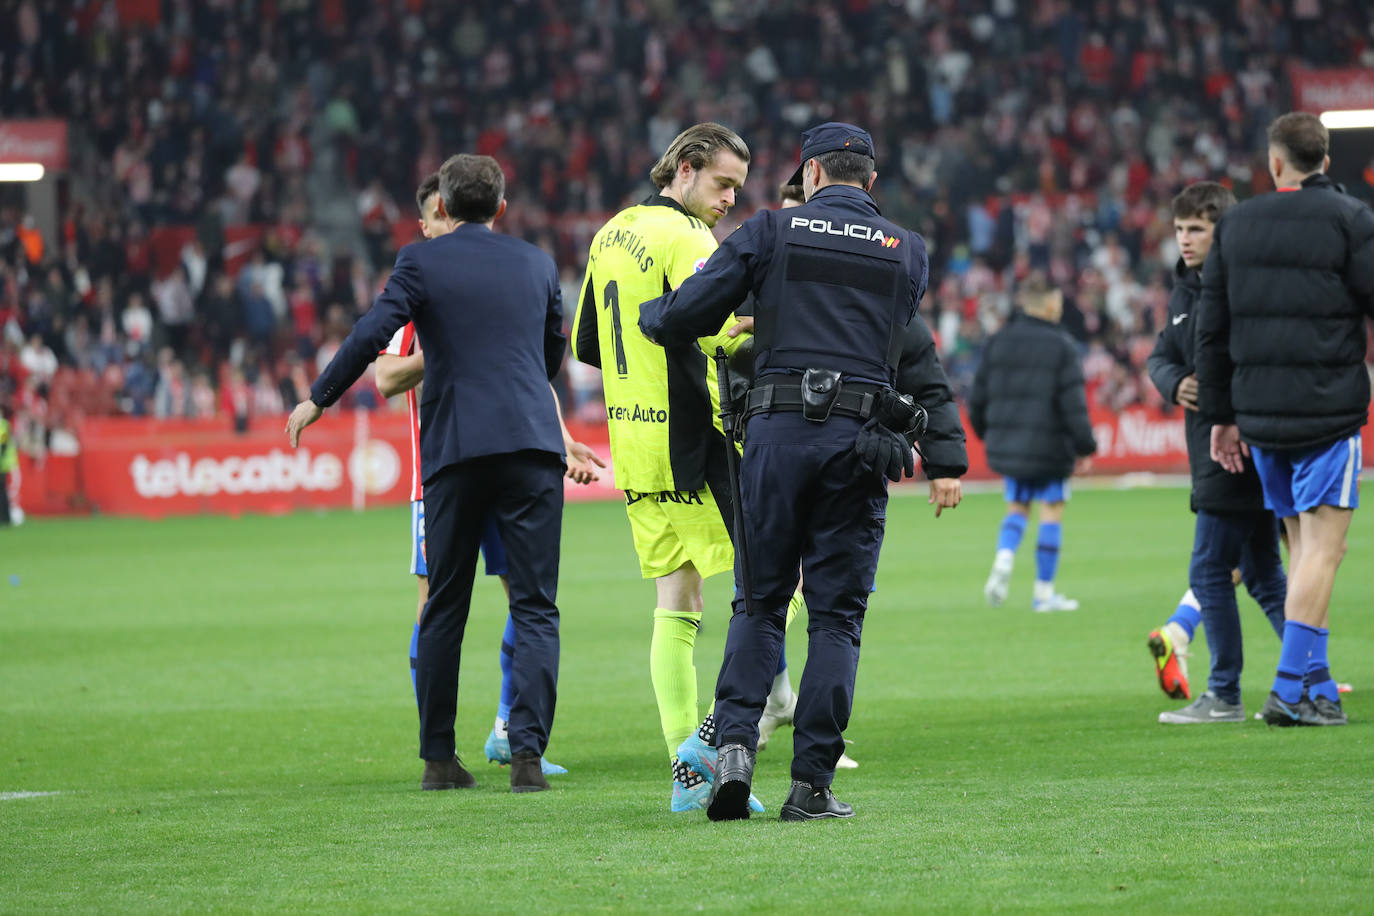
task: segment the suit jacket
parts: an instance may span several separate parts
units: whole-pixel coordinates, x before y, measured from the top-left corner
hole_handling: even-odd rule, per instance
[[[335,402],[407,321],[413,321],[425,358],[425,380],[420,408],[422,469],[425,483],[447,466],[483,456],[533,450],[564,454],[555,403],[548,383],[561,368],[566,343],[558,274],[553,260],[537,247],[479,224],[463,224],[447,235],[405,246],[398,254],[392,274],[373,306],[359,321],[310,391],[312,400],[323,408]]]

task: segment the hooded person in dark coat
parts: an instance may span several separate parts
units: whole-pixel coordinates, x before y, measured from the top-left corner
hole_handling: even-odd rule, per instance
[[[1243,661],[1242,632],[1231,571],[1238,568],[1249,593],[1260,605],[1274,630],[1282,636],[1287,583],[1281,561],[1276,518],[1264,507],[1260,481],[1250,461],[1241,474],[1231,474],[1210,458],[1210,427],[1198,415],[1198,387],[1195,372],[1194,320],[1201,291],[1201,268],[1211,248],[1216,221],[1236,202],[1231,192],[1216,182],[1199,182],[1186,188],[1172,201],[1173,221],[1180,252],[1167,319],[1148,361],[1150,377],[1165,400],[1183,407],[1191,476],[1190,506],[1196,514],[1195,537],[1189,571],[1189,587],[1169,621],[1149,634],[1147,643],[1154,658],[1161,688],[1174,699],[1192,698],[1185,661],[1187,648],[1199,626],[1206,624],[1211,664],[1207,690],[1186,707],[1161,713],[1158,721],[1167,724],[1244,722],[1239,680]]]
[[[987,343],[975,377],[968,414],[975,433],[984,441],[989,467],[1006,477],[1007,512],[999,532],[998,548],[984,594],[990,605],[1000,605],[1007,596],[1015,553],[1027,526],[1031,502],[1040,503],[1037,543],[1037,572],[1031,609],[1039,612],[1077,610],[1078,602],[1054,591],[1059,556],[1063,507],[1069,496],[1067,478],[1087,468],[1097,448],[1089,418],[1081,362],[1074,342],[1058,323],[1062,313],[1062,293],[1049,287],[1043,275],[1033,273],[1019,291],[1020,309]]]

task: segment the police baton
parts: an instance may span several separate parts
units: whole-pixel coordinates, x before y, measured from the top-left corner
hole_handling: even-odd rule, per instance
[[[739,463],[740,459],[735,447],[738,436],[740,420],[731,398],[727,355],[723,347],[717,346],[714,358],[717,370],[720,401],[720,418],[726,439],[728,475],[733,508],[735,548],[739,559],[743,593],[743,601],[747,615],[752,616],[754,612],[750,556],[743,518]]]

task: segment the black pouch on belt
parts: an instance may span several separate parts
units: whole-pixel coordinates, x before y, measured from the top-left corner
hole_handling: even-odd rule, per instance
[[[812,368],[804,372],[801,384],[802,408],[804,418],[811,422],[822,423],[828,418],[841,389],[840,371],[836,370],[824,370]]]

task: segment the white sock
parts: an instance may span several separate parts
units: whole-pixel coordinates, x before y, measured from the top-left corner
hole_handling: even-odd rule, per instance
[[[781,672],[776,675],[767,701],[767,706],[782,710],[788,706],[795,695],[788,673],[788,669],[784,668]]]
[[[1003,567],[1010,568],[1014,565],[1015,552],[1006,548],[1001,548],[996,551],[994,565],[998,567]]]
[[[1175,650],[1178,654],[1183,654],[1189,644],[1190,639],[1182,625],[1175,622],[1170,622],[1165,624],[1164,628],[1168,633]]]
[[[1054,585],[1052,581],[1047,582],[1045,581],[1036,580],[1033,587],[1033,595],[1036,600],[1047,600],[1053,596],[1054,592]]]
[[[501,739],[507,739],[508,737],[507,722],[498,716],[495,720],[494,725],[494,732],[497,737]]]

